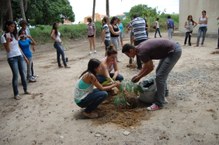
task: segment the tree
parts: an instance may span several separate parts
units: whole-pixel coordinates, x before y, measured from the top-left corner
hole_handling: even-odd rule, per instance
[[[106,0],[106,14],[109,18],[110,15],[109,14],[109,0]]]
[[[93,5],[92,18],[93,22],[95,18],[95,10],[96,4],[96,0],[93,0]]]
[[[55,0],[57,1],[51,0],[29,0],[28,7],[26,14],[27,17],[36,24],[51,24],[55,22],[59,22],[62,20],[60,16],[64,16],[64,18],[68,19],[74,22],[75,20],[75,16],[71,6],[68,0]]]
[[[26,17],[25,13],[27,9],[27,0],[20,0],[20,7],[22,18],[22,19],[26,21]]]
[[[9,20],[13,20],[13,15],[12,11],[11,0],[0,0],[0,29],[4,28],[3,27],[3,25],[4,21]]]
[[[157,12],[156,8],[153,8],[149,7],[146,5],[138,4],[140,5],[137,5],[131,8],[130,12],[129,13],[130,18],[133,18],[134,15],[140,16],[141,17],[147,19],[147,24],[149,24],[148,26],[150,27],[150,18],[155,17],[157,16]]]

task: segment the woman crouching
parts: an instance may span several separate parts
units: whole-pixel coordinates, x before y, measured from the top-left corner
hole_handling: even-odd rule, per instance
[[[98,116],[98,114],[94,112],[93,112],[98,106],[100,104],[107,98],[108,94],[106,91],[110,90],[115,87],[118,87],[120,84],[120,82],[116,82],[108,86],[102,86],[99,82],[96,77],[96,73],[102,70],[99,69],[102,69],[101,64],[101,62],[97,59],[92,58],[88,63],[88,67],[87,70],[83,72],[79,78],[79,79],[76,84],[74,95],[74,100],[77,105],[82,108],[85,108],[84,112],[83,110],[83,115],[89,118],[97,118]],[[94,86],[96,87],[94,90]]]

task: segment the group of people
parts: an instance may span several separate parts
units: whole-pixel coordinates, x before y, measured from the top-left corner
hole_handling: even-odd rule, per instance
[[[79,107],[85,108],[83,112],[85,116],[90,118],[94,118],[98,117],[98,113],[94,111],[108,96],[108,91],[115,87],[119,87],[121,82],[124,78],[119,72],[117,61],[117,54],[118,54],[116,49],[118,46],[119,40],[114,37],[119,37],[120,31],[117,24],[117,19],[113,16],[110,22],[108,17],[104,17],[102,21],[103,22],[102,41],[104,41],[106,51],[105,55],[107,56],[103,60],[99,60],[94,58],[90,59],[88,63],[87,70],[82,73],[77,82],[75,87],[74,96],[74,100]],[[157,90],[156,101],[150,106],[146,109],[154,111],[161,109],[167,101],[165,101],[165,98],[168,94],[168,90],[166,81],[170,72],[179,59],[181,55],[181,48],[179,44],[167,39],[161,38],[152,39],[148,39],[146,31],[146,19],[140,17],[135,15],[132,20],[126,28],[129,29],[133,32],[134,41],[134,45],[128,44],[124,44],[122,47],[122,53],[126,54],[132,61],[136,56],[139,73],[134,76],[131,81],[135,83],[139,81],[143,77],[150,73],[154,68],[153,62],[152,60],[156,59],[160,60],[156,70],[156,80]],[[105,86],[104,82],[108,80],[110,82]]]
[[[27,23],[23,19],[20,23],[21,28],[18,33],[17,30],[16,23],[13,21],[7,21],[4,28],[5,32],[1,37],[1,42],[4,46],[5,49],[7,53],[7,59],[13,75],[12,80],[12,84],[14,96],[14,99],[19,100],[21,99],[18,88],[18,75],[20,74],[22,84],[24,92],[24,94],[30,94],[30,93],[27,88],[27,82],[36,82],[36,75],[34,75],[33,66],[32,53],[30,49],[31,49],[31,45],[33,46],[32,49],[35,50],[34,46],[36,43],[32,37],[31,37],[29,32],[27,28]]]
[[[137,67],[140,71],[130,80],[135,83],[148,74],[154,69],[153,60],[156,59],[160,60],[156,70],[156,81],[157,93],[155,97],[155,102],[146,109],[154,111],[161,109],[166,103],[165,98],[168,94],[167,79],[169,74],[181,56],[182,51],[180,45],[171,40],[174,27],[174,23],[170,16],[168,16],[167,24],[168,34],[168,39],[162,38],[156,38],[157,33],[161,37],[159,26],[159,17],[156,21],[155,26],[156,30],[154,39],[148,39],[147,26],[146,19],[142,18],[135,14],[133,18],[126,28],[131,31],[131,39],[133,40],[133,44],[123,44],[123,26],[118,17],[112,17],[111,21],[106,15],[102,20],[102,26],[101,39],[105,46],[105,57],[101,60],[94,58],[90,59],[86,70],[82,73],[77,82],[75,88],[74,99],[77,105],[85,109],[83,113],[86,116],[90,118],[95,118],[99,116],[94,110],[108,97],[108,91],[116,87],[119,87],[124,78],[119,72],[118,64],[118,50],[120,44],[122,48],[122,53],[126,54],[129,58],[129,65],[133,64],[133,60],[136,56]],[[17,100],[21,99],[18,89],[18,74],[20,74],[24,92],[24,94],[30,94],[27,88],[27,81],[32,82],[36,82],[36,76],[33,70],[33,63],[31,47],[34,52],[36,43],[27,28],[27,22],[23,20],[20,23],[21,29],[17,33],[16,24],[12,21],[7,21],[4,28],[5,32],[2,36],[1,40],[7,53],[7,59],[13,75],[12,82],[14,97]],[[186,34],[184,44],[186,44],[188,38],[188,43],[191,47],[191,35],[194,27],[199,23],[197,42],[196,46],[199,46],[200,37],[203,37],[201,44],[203,46],[207,27],[208,19],[206,15],[206,11],[202,11],[202,16],[197,24],[190,14],[185,24]],[[54,22],[50,35],[54,42],[54,47],[57,53],[57,61],[59,69],[63,67],[70,68],[67,64],[67,60],[65,56],[64,49],[61,38],[61,34],[58,30],[59,24]],[[90,53],[96,53],[95,42],[96,28],[91,18],[88,18],[87,31],[90,47]],[[63,66],[61,62],[60,57],[62,58]],[[108,81],[107,85],[103,84]]]

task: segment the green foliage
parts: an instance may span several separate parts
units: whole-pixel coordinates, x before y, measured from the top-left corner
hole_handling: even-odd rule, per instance
[[[155,17],[157,14],[156,8],[152,8],[147,6],[148,5],[140,4],[138,5],[137,5],[131,8],[131,9],[129,13],[129,17],[132,18],[133,18],[134,15],[136,15],[144,18]]]
[[[127,80],[123,80],[121,83],[119,90],[119,95],[118,93],[115,97],[114,95],[114,101],[113,99],[114,104],[117,108],[121,106],[125,106],[130,104],[129,103],[126,98],[127,96],[125,95],[130,94],[140,95],[138,94],[144,91],[142,89],[139,85]]]
[[[72,8],[68,0],[55,0],[57,1],[49,0],[29,0],[28,7],[26,14],[27,18],[32,20],[35,24],[51,24],[55,22],[61,22],[62,18],[67,18],[72,21],[74,22],[75,16],[72,10]]]
[[[61,25],[59,26],[59,30],[61,33],[61,37],[63,40],[66,39],[71,39],[86,38],[87,36],[87,25],[85,24],[77,24],[75,25]],[[39,43],[45,43],[51,41],[50,35],[52,27],[53,26],[45,25],[37,25],[35,29],[30,29],[32,37]],[[101,22],[97,22],[95,23],[97,31],[96,33],[97,37],[99,37],[101,32],[101,28],[102,28]]]

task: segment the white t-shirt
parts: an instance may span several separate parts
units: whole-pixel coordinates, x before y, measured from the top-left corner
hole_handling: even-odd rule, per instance
[[[12,39],[9,45],[10,49],[9,53],[8,51],[7,54],[7,58],[11,58],[17,56],[22,55],[22,54],[19,47],[18,42],[15,38],[16,37],[12,36]],[[6,43],[6,40],[5,35],[4,33],[1,37],[1,42],[2,44]]]
[[[55,42],[60,42],[61,43],[62,42],[60,37],[61,35],[61,33],[59,31],[56,37]]]
[[[156,28],[159,28],[159,22],[157,21],[155,21],[156,25]]]

